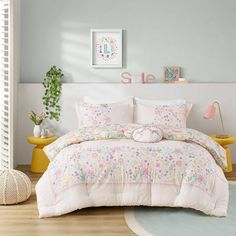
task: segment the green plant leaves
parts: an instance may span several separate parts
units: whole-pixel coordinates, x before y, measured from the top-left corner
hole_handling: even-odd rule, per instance
[[[56,67],[57,66],[52,66],[48,72],[46,74],[46,78],[44,78],[43,83],[45,90],[43,98],[43,105],[45,106],[46,112],[47,117],[52,120],[54,119],[59,122],[60,116],[61,107],[59,103],[61,95],[62,90],[62,86],[61,79],[64,75],[61,69]]]

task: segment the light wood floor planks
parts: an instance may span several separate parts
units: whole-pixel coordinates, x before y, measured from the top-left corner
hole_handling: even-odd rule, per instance
[[[92,236],[96,235],[111,236],[115,235],[120,236],[124,236],[135,235],[128,227],[125,221],[123,212],[124,208],[120,207],[98,208],[92,208],[80,210],[60,217],[41,219],[38,218],[38,214],[36,202],[36,197],[34,187],[41,175],[31,173],[29,170],[29,166],[19,166],[18,169],[26,173],[31,179],[33,186],[33,192],[29,200],[21,204],[9,206],[0,206],[0,236],[62,236],[66,235],[71,236],[86,236],[90,235]]]
[[[234,164],[233,167],[233,171],[230,173],[226,173],[225,175],[227,179],[232,181],[236,181],[236,164]]]
[[[66,235],[71,236],[86,236],[90,235],[92,236],[96,235],[109,236],[124,236],[135,235],[128,227],[124,219],[124,213],[123,215],[124,208],[120,207],[98,208],[90,208],[81,210],[59,217],[43,219],[39,219],[37,209],[35,192],[34,187],[41,175],[31,173],[29,170],[29,166],[19,166],[18,169],[26,173],[31,179],[33,186],[33,192],[29,200],[22,204],[10,206],[0,206],[0,236],[62,236]],[[236,180],[236,165],[234,165],[232,173],[226,175],[229,180]]]

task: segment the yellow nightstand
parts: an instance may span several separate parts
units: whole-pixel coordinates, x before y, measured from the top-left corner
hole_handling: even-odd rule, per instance
[[[33,148],[32,157],[31,168],[31,172],[37,173],[41,173],[45,172],[48,166],[49,162],[49,161],[43,150],[44,147],[53,142],[58,138],[55,136],[54,136],[47,138],[37,138],[33,136],[28,136],[28,138],[27,139],[30,144],[33,144],[37,146]]]
[[[228,145],[232,144],[236,142],[236,138],[235,136],[231,136],[228,138],[223,138],[225,139],[219,138],[217,138],[216,135],[211,135],[211,137],[225,149],[227,157],[227,161],[228,167],[223,171],[227,173],[232,172],[232,160],[230,152]]]

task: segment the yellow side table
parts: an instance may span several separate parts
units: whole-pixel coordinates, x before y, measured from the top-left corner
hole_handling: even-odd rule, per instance
[[[37,138],[33,136],[28,136],[28,138],[27,139],[30,144],[33,144],[37,146],[33,148],[32,157],[31,168],[31,172],[37,173],[41,173],[45,172],[48,166],[49,162],[49,160],[43,150],[44,147],[53,142],[58,138],[55,136],[54,136],[47,138]]]
[[[235,136],[231,136],[228,138],[217,138],[216,135],[211,135],[211,137],[225,149],[227,158],[227,164],[228,166],[225,170],[224,168],[224,172],[228,173],[231,172],[232,172],[232,160],[230,152],[228,145],[232,144],[236,142],[236,138]]]

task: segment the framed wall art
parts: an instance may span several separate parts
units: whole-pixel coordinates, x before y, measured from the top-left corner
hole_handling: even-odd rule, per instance
[[[164,69],[164,81],[167,82],[175,82],[179,80],[180,74],[180,67],[176,66],[165,66]]]
[[[95,68],[122,68],[122,29],[92,29],[91,32],[91,66]]]

